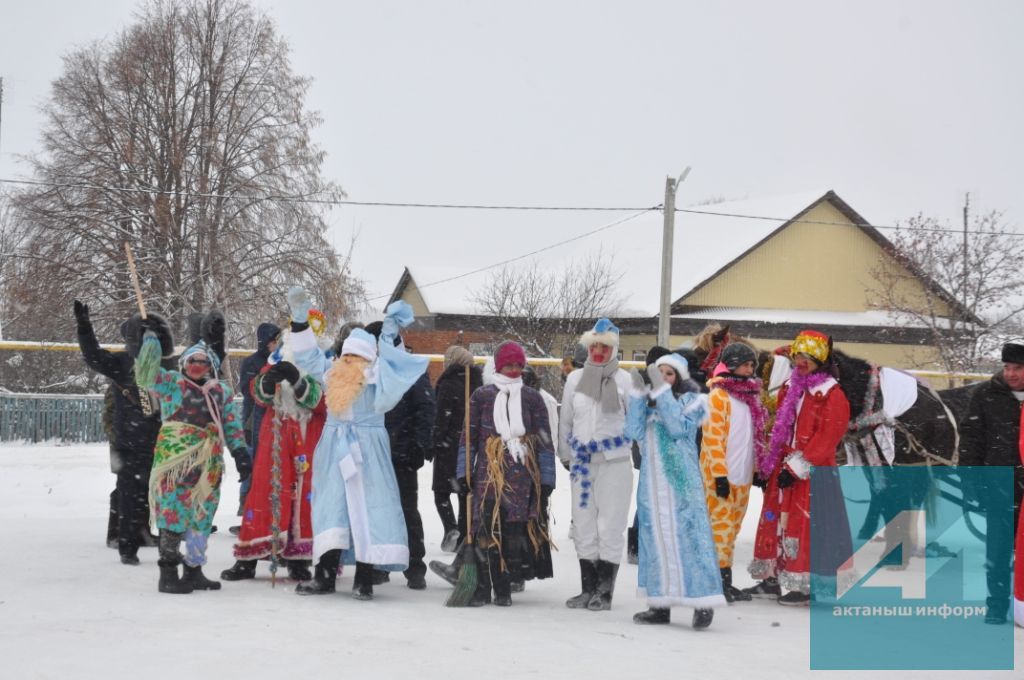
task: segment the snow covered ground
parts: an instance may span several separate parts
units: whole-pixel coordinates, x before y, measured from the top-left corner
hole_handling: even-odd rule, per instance
[[[636,567],[622,566],[612,612],[569,611],[562,602],[579,591],[578,568],[569,533],[567,477],[554,494],[555,579],[530,583],[511,608],[449,609],[442,606],[450,587],[429,573],[427,591],[409,591],[400,573],[376,589],[373,603],[350,599],[351,572],[340,577],[338,595],[298,598],[288,580],[271,589],[267,567],[261,565],[258,580],[224,584],[222,591],[173,596],[157,593],[156,550],[143,548],[141,567],[120,566],[116,551],[104,547],[107,497],[113,485],[105,445],[48,446],[4,445],[0,447],[0,517],[5,548],[0,555],[0,669],[1,678],[136,678],[143,680],[186,677],[183,672],[217,678],[328,677],[499,678],[575,678],[798,677],[808,674],[809,616],[807,610],[785,608],[771,602],[742,603],[718,611],[709,631],[692,631],[689,610],[674,610],[672,626],[644,627],[632,624],[631,616],[646,605],[635,596]],[[228,526],[236,523],[237,483],[229,477],[217,519],[220,531],[211,538],[207,575],[215,577],[233,562]],[[427,535],[427,559],[451,559],[440,551],[441,528],[429,491],[421,493],[420,504]],[[756,493],[739,544],[737,563],[745,565],[751,554],[758,497]],[[936,673],[875,672],[877,678],[933,677]],[[1018,666],[1024,652],[1024,630],[1015,630]],[[855,677],[861,673],[815,672],[815,677]],[[1014,677],[1012,672],[971,673],[971,677]],[[421,473],[421,489],[430,490],[429,464]],[[750,582],[744,573],[737,574],[740,586]]]

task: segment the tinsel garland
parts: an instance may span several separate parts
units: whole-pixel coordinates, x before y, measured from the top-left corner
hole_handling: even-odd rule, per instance
[[[768,449],[766,439],[768,413],[761,401],[761,383],[757,379],[722,376],[713,380],[713,386],[720,387],[730,395],[748,406],[752,418],[755,458],[759,474],[766,479],[771,474],[773,467],[769,467]]]
[[[280,540],[281,494],[281,435],[282,423],[280,410],[275,403],[273,422],[273,434],[271,466],[271,489],[270,493],[271,509],[271,560],[270,569],[272,577],[272,581],[276,579],[276,574],[278,567],[278,560],[277,556],[281,549]],[[274,402],[278,401],[277,394]]]
[[[832,375],[825,371],[816,371],[806,375],[802,375],[798,372],[794,372],[787,383],[785,396],[778,409],[772,433],[769,454],[763,465],[759,465],[759,471],[766,471],[769,476],[775,469],[781,459],[784,448],[788,446],[793,436],[797,413],[797,407],[804,392],[810,391],[832,379]]]

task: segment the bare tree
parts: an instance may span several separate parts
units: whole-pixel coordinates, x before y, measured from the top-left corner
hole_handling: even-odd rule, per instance
[[[599,252],[585,259],[568,263],[560,270],[543,269],[536,264],[528,268],[503,268],[491,276],[487,283],[472,293],[471,298],[482,312],[497,319],[505,336],[522,344],[530,355],[543,357],[560,356],[574,345],[575,339],[600,316],[614,316],[624,301],[617,288],[623,274],[615,272],[614,260]]]
[[[132,244],[147,305],[175,320],[180,331],[189,312],[217,307],[227,313],[231,341],[249,340],[256,323],[281,306],[284,289],[298,283],[316,291],[329,319],[340,319],[363,290],[326,238],[325,207],[316,201],[344,196],[340,188],[321,177],[324,154],[309,136],[321,119],[303,105],[311,81],[292,73],[287,43],[276,34],[273,22],[242,0],[151,0],[140,7],[136,22],[112,39],[68,54],[44,111],[43,153],[29,160],[40,185],[19,195],[15,204],[28,226],[26,245],[18,253],[33,273],[33,283],[17,291],[22,307],[46,307],[62,314],[76,295],[91,301],[100,335],[113,339],[117,323],[135,309],[122,246]]]
[[[944,369],[951,373],[976,371],[992,358],[998,347],[1019,323],[1024,307],[1024,237],[1004,223],[1002,212],[991,211],[969,219],[965,202],[963,231],[957,231],[933,218],[918,214],[901,225],[892,240],[896,248],[896,258],[880,262],[873,274],[877,281],[877,307],[892,313],[898,322],[926,328]]]

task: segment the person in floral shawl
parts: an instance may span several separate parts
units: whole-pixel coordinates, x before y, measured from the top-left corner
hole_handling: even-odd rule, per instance
[[[185,350],[179,358],[180,372],[160,368],[160,342],[153,333],[147,332],[135,364],[137,385],[151,390],[160,406],[162,423],[156,444],[149,486],[149,497],[155,525],[159,530],[159,592],[181,594],[199,590],[218,590],[221,583],[206,578],[201,571],[206,559],[206,547],[219,501],[224,466],[223,448],[229,449],[243,481],[251,472],[251,462],[247,453],[239,410],[232,400],[233,392],[227,383],[218,379],[221,358],[202,340]],[[183,573],[180,578],[177,567],[182,561],[180,545],[184,538],[186,546]],[[224,330],[222,323],[217,332],[222,339]]]

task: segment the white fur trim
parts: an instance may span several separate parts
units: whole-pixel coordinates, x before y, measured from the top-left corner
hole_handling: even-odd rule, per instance
[[[681,380],[688,380],[690,376],[686,362],[678,355],[671,353],[661,357],[655,361],[655,366],[668,365],[675,370]]]
[[[351,539],[350,532],[347,528],[339,527],[332,527],[314,536],[312,559],[315,565],[327,551],[335,549],[345,550],[351,547]]]
[[[317,348],[318,347],[315,334],[311,328],[307,328],[302,331],[295,333],[290,333],[285,344],[289,347],[293,354]]]
[[[804,456],[803,451],[794,451],[785,458],[784,463],[790,470],[793,474],[802,480],[808,479],[811,471],[811,466]]]
[[[398,544],[386,544],[382,545],[372,545],[366,552],[365,558],[360,560],[371,564],[380,565],[408,565],[409,561],[409,550],[407,546]]]
[[[629,395],[632,397],[638,398],[642,398],[647,397],[650,393],[649,388],[644,387],[646,388],[642,390],[634,388],[630,388]]]
[[[619,343],[619,334],[611,332],[598,333],[592,330],[583,333],[580,339],[580,344],[588,348],[594,344],[601,343],[613,347],[618,347]]]
[[[651,399],[655,399],[665,392],[670,390],[671,386],[665,383],[659,387],[650,391],[649,396]]]
[[[648,606],[654,608],[669,608],[675,606],[679,606],[690,607],[696,609],[712,609],[716,607],[724,607],[728,605],[722,594],[713,595],[693,598],[689,597],[647,597]],[[645,596],[641,593],[641,597]]]
[[[347,354],[351,354],[362,357],[372,362],[376,359],[377,352],[375,344],[351,336],[344,341],[342,351],[342,355]]]

